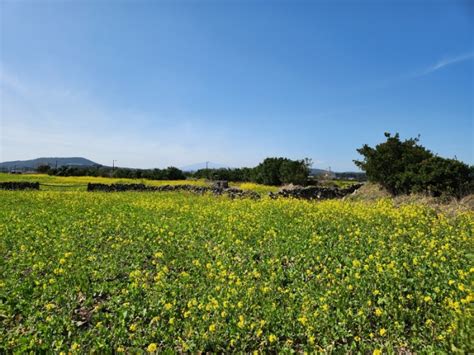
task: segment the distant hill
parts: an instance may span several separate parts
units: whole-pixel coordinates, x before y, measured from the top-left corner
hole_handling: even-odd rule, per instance
[[[321,176],[323,175],[328,176],[335,177],[335,173],[331,171],[322,169],[313,168],[311,169],[310,170],[310,175],[313,176]]]
[[[319,177],[323,176],[327,177],[340,179],[347,180],[352,180],[365,181],[366,179],[366,174],[363,172],[335,172],[327,170],[321,169],[310,169],[310,175],[315,177]]]
[[[15,170],[33,170],[42,165],[48,165],[52,167],[71,166],[95,166],[100,165],[88,159],[81,157],[42,157],[37,159],[27,160],[9,161],[0,163],[0,170],[6,171]]]
[[[193,172],[202,169],[206,169],[206,162],[201,162],[203,163],[198,163],[181,167],[179,168],[183,171],[188,172]],[[207,162],[207,167],[210,169],[214,169],[227,168],[229,167],[219,163]]]

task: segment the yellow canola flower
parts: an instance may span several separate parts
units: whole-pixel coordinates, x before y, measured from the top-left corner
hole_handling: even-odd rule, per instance
[[[51,310],[56,308],[56,305],[52,303],[49,303],[45,305],[45,307],[47,311],[51,311]]]
[[[152,353],[156,352],[157,350],[157,344],[155,343],[150,343],[147,348],[147,352]]]
[[[239,323],[238,321],[237,325],[239,328],[244,328],[245,324],[245,320],[243,315],[240,315],[239,318]]]

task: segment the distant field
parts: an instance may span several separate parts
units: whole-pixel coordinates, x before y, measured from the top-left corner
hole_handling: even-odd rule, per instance
[[[201,179],[202,180],[159,180],[137,179],[122,179],[84,176],[76,177],[72,177],[52,176],[44,174],[14,174],[0,173],[0,182],[5,181],[20,181],[39,182],[42,184],[53,185],[51,186],[42,185],[40,190],[57,190],[80,191],[85,190],[87,183],[101,183],[105,184],[120,183],[141,183],[152,186],[171,185],[177,185],[186,184],[200,186],[207,186],[208,184],[205,180]],[[252,183],[235,183],[231,182],[230,186],[240,188],[246,190],[250,190],[261,193],[276,192],[279,187],[269,186]]]
[[[128,352],[269,352],[404,353],[449,353],[460,349],[467,352],[473,349],[473,248],[474,214],[468,212],[449,217],[419,205],[406,205],[396,209],[388,199],[373,203],[338,201],[312,202],[289,199],[238,199],[174,192],[155,194],[135,192],[103,193],[40,191],[0,191],[0,353],[48,352],[95,353]],[[44,176],[19,176],[36,181],[62,182],[113,181],[99,178],[60,178]]]
[[[41,186],[41,190],[66,189],[64,188],[75,190],[85,190],[87,183],[101,183],[105,184],[120,183],[141,183],[152,186],[171,185],[186,184],[202,186],[206,186],[208,184],[203,180],[159,180],[137,179],[122,179],[99,177],[84,176],[74,177],[52,176],[45,174],[14,174],[0,173],[0,181],[22,181],[39,182],[42,184],[54,185],[52,186]]]

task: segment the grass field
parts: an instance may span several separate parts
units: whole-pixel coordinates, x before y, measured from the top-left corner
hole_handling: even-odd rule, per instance
[[[9,181],[16,181],[39,182],[41,185],[40,190],[51,190],[55,191],[59,190],[76,191],[85,191],[88,183],[100,183],[104,184],[121,183],[126,184],[135,183],[141,183],[152,186],[171,185],[186,184],[202,186],[206,186],[208,184],[203,180],[159,180],[137,179],[123,179],[99,177],[87,176],[72,176],[68,177],[58,176],[52,176],[45,174],[14,174],[0,173],[0,182]]]
[[[41,190],[64,191],[85,191],[87,183],[101,183],[105,184],[120,183],[126,184],[135,183],[142,183],[146,185],[156,186],[169,185],[177,185],[186,184],[200,186],[206,186],[210,184],[203,180],[159,180],[137,179],[123,179],[85,176],[75,177],[52,176],[44,174],[14,174],[0,173],[0,182],[13,181],[40,182],[41,186]],[[279,187],[263,185],[254,183],[244,183],[230,182],[230,186],[240,188],[244,190],[249,190],[264,194],[278,191]]]
[[[224,197],[200,196],[187,193],[98,193],[42,191],[0,191],[0,352],[50,351],[79,353],[91,352],[217,351],[324,351],[372,353],[473,351],[473,214],[464,212],[449,218],[424,206],[408,205],[395,208],[388,199],[373,203],[339,201],[309,202],[288,199],[232,200]]]

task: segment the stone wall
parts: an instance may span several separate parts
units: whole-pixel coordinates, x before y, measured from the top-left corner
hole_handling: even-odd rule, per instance
[[[170,185],[152,186],[141,184],[114,184],[108,185],[104,184],[88,183],[87,191],[93,192],[94,191],[111,192],[134,191],[164,192],[169,191],[187,191],[200,194],[209,193],[217,195],[226,195],[232,198],[239,198],[244,197],[256,199],[261,198],[258,193],[251,191],[247,191],[236,188],[225,188],[217,186],[207,187],[209,186],[199,186],[182,184],[180,185]]]
[[[312,200],[316,200],[342,198],[352,193],[362,186],[364,184],[355,184],[343,189],[333,187],[307,186],[308,187],[294,186],[280,189],[277,193],[269,193],[270,198],[274,198],[284,197],[286,198],[290,197],[294,198]]]
[[[0,189],[5,190],[39,190],[40,185],[39,182],[0,182]]]

